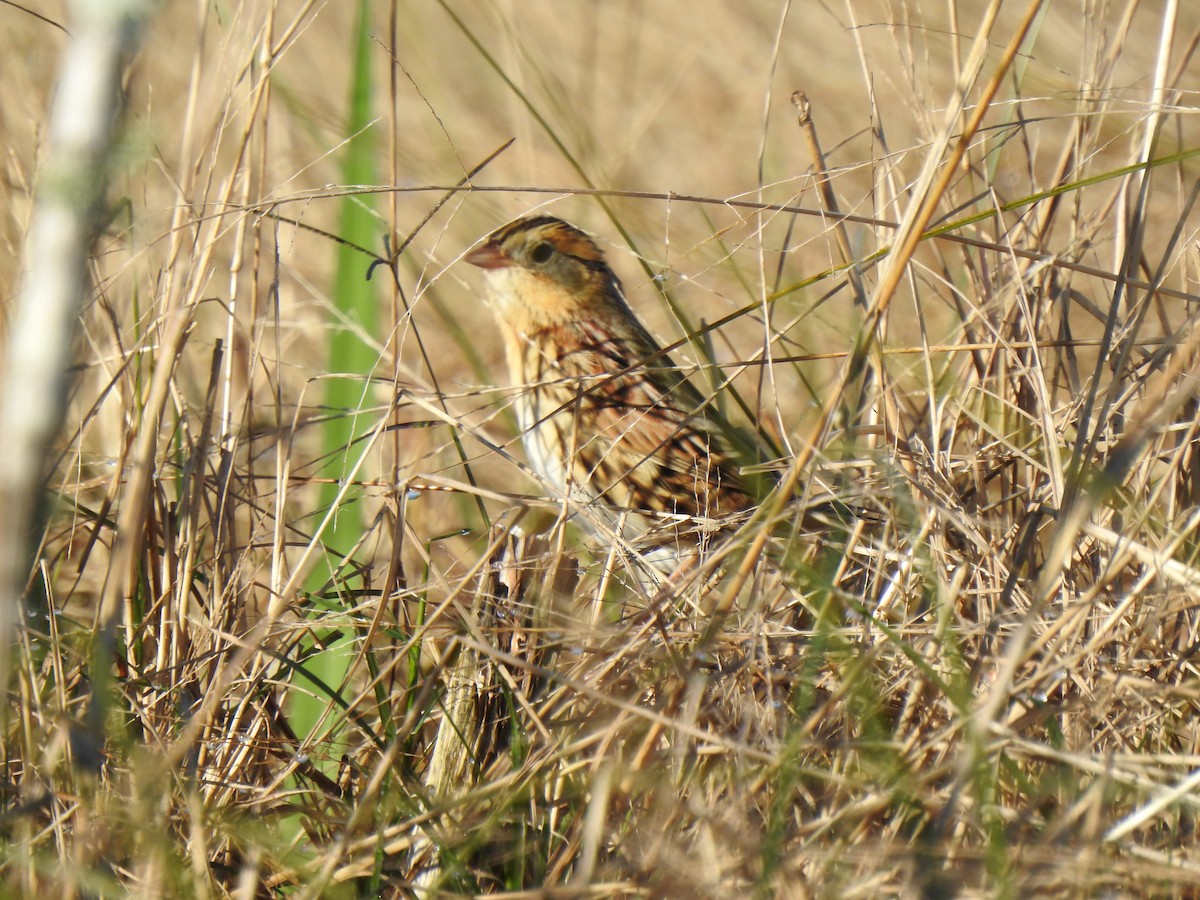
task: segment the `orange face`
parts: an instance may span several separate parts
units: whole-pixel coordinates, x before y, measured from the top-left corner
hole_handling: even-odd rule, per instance
[[[494,232],[487,241],[465,255],[466,261],[483,269],[486,273],[490,297],[503,324],[526,334],[584,317],[631,315],[621,295],[619,283],[606,264],[601,250],[587,234],[563,221],[549,216],[532,216],[515,221]]]

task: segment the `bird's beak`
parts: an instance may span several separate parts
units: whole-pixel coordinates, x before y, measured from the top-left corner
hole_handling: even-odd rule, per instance
[[[476,247],[467,253],[464,258],[468,263],[486,270],[502,268],[513,265],[512,259],[503,252],[497,244],[489,241]]]

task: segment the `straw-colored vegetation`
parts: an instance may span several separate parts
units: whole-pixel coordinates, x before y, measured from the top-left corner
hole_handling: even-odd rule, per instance
[[[1193,4],[1006,3],[989,31],[985,3],[592,2],[186,3],[157,7],[126,76],[127,102],[81,321],[67,420],[51,453],[46,523],[28,579],[4,717],[0,879],[5,894],[31,896],[441,896],[473,893],[594,897],[1195,896],[1200,889],[1200,685],[1194,655],[1200,640],[1197,179],[1200,10]],[[701,565],[660,586],[629,555],[578,530],[524,466],[493,326],[463,252],[495,225],[542,207],[597,234],[647,325],[759,445],[758,469],[779,479],[755,517]],[[15,302],[58,55],[68,37],[7,3],[0,6],[4,194],[0,290]],[[799,122],[795,90],[807,95],[812,126]]]

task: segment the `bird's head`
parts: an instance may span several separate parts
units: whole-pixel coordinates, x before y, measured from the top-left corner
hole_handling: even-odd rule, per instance
[[[594,240],[578,228],[552,216],[538,215],[519,219],[499,229],[465,255],[466,261],[484,270],[488,282],[490,298],[500,318],[515,329],[528,333],[584,319],[602,318],[623,312],[625,307],[619,283]]]

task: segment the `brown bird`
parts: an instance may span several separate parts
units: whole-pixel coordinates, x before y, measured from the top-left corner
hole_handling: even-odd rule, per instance
[[[595,242],[581,230],[557,218],[537,214],[509,223],[465,255],[467,261],[485,271],[489,298],[504,343],[510,379],[522,391],[514,406],[531,467],[554,489],[574,502],[595,531],[632,542],[656,567],[669,572],[706,535],[754,503],[745,484],[736,472],[724,425],[711,405],[680,373],[635,316],[625,300],[620,283]]]

